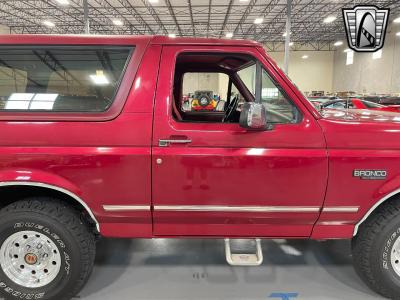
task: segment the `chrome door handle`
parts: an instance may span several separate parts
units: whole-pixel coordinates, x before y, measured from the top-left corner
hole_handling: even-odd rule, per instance
[[[192,140],[190,139],[160,139],[159,142],[159,146],[162,147],[166,147],[170,145],[171,144],[187,144],[192,142]]]

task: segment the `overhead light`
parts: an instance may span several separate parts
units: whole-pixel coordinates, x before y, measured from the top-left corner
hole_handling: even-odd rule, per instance
[[[151,3],[158,3],[158,0],[148,0],[150,4]]]
[[[284,37],[288,36],[287,35],[287,32],[285,32],[281,35]],[[292,33],[293,32],[290,32],[290,36]]]
[[[396,36],[400,36],[400,32],[398,32],[397,31]]]
[[[331,23],[335,21],[337,19],[336,16],[330,16],[326,17],[323,21],[325,23]]]
[[[396,20],[395,18],[393,22],[396,23],[400,23],[400,17],[397,17]]]
[[[69,4],[69,0],[56,0],[57,3],[61,5],[68,5]]]
[[[233,33],[230,32],[226,34],[226,38],[232,38],[233,37]]]
[[[248,2],[250,0],[239,0],[239,2]]]
[[[264,19],[262,18],[257,18],[254,20],[254,24],[259,24],[263,23]]]
[[[289,46],[293,46],[294,44],[294,42],[289,42]]]
[[[113,24],[117,26],[123,26],[124,23],[122,23],[124,22],[118,19],[114,19],[113,21],[112,19]]]
[[[176,34],[174,33],[170,33],[168,36],[171,38],[176,38]]]
[[[334,43],[334,46],[339,46],[343,45],[343,42],[342,41],[338,41]]]
[[[46,20],[42,22],[45,26],[50,27],[54,27],[55,25],[52,21]]]
[[[95,85],[105,85],[109,84],[109,80],[107,78],[104,74],[102,70],[98,70],[97,69],[96,74],[90,75],[91,80],[93,81]]]
[[[303,54],[302,59],[308,59],[309,56],[308,55],[304,55]]]

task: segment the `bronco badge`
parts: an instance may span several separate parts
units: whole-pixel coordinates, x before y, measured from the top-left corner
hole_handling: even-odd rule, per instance
[[[385,170],[354,170],[353,172],[353,176],[355,177],[359,177],[360,179],[367,180],[382,180],[386,179],[387,175],[387,171]]]

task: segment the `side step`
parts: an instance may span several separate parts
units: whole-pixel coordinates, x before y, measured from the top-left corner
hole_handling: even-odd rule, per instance
[[[229,264],[233,266],[258,266],[262,264],[263,260],[263,255],[262,251],[261,240],[257,238],[258,239],[254,239],[256,246],[256,252],[254,255],[253,253],[247,254],[232,254],[231,249],[231,242],[229,238],[225,238],[225,249],[226,259],[228,263]]]

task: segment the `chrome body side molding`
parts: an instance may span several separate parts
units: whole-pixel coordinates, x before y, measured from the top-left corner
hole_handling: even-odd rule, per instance
[[[103,209],[106,211],[148,211],[150,210],[150,206],[148,205],[103,205]]]
[[[318,212],[320,209],[320,207],[293,206],[232,206],[210,205],[157,205],[153,207],[157,211],[187,211],[210,212],[269,212],[288,213],[292,212],[296,213]]]
[[[358,212],[359,208],[358,206],[350,207],[352,206],[334,206],[330,207],[325,207],[323,208],[323,212],[327,212],[348,213],[354,213]]]

